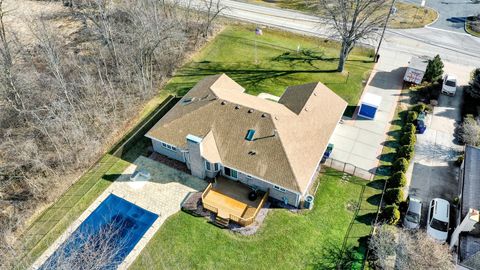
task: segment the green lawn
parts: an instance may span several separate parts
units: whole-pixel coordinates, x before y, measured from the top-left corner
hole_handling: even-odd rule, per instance
[[[342,180],[343,173],[328,169],[320,178],[320,185],[317,192],[314,210],[300,213],[292,213],[283,209],[271,210],[259,232],[253,236],[243,236],[220,229],[208,223],[205,218],[200,218],[181,212],[169,218],[155,235],[131,267],[131,269],[271,269],[302,269],[307,268],[324,269],[333,267],[340,256],[344,239],[348,236],[347,247],[359,246],[359,240],[370,234],[372,213],[376,212],[375,198],[378,191],[371,182],[352,177],[347,181]],[[351,221],[358,224],[347,234]]]
[[[338,43],[294,34],[271,29],[264,29],[262,37],[255,35],[253,26],[229,26],[213,41],[208,45],[188,64],[179,70],[174,77],[166,87],[169,92],[184,95],[193,85],[205,76],[214,74],[225,73],[244,87],[248,93],[255,95],[265,92],[280,96],[287,86],[319,81],[325,84],[342,97],[351,105],[357,105],[363,89],[362,80],[366,79],[373,66],[371,60],[372,50],[361,48],[354,49],[346,65],[347,72],[343,74],[336,72],[338,60]],[[300,52],[296,53],[299,46]]]

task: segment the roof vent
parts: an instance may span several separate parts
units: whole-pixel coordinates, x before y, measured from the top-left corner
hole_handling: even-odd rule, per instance
[[[245,139],[248,141],[253,141],[254,133],[255,135],[255,130],[251,129],[250,128],[247,132]]]
[[[251,155],[256,155],[256,152],[254,151],[249,151],[248,154]]]
[[[235,109],[239,110],[237,109],[240,109],[240,106],[238,105],[236,105],[235,108]]]
[[[267,114],[264,113],[260,116],[263,118],[267,117]]]
[[[254,110],[253,109],[249,109],[248,112],[249,113],[253,113]]]
[[[222,100],[221,105],[226,105],[226,103],[227,102],[223,101]]]
[[[310,110],[307,108],[303,109],[307,112]]]

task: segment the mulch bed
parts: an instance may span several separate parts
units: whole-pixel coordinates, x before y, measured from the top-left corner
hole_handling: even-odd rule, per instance
[[[155,152],[154,152],[148,157],[151,159],[166,165],[180,171],[191,174],[190,173],[190,171],[186,165],[186,164],[183,163],[179,161],[172,159],[169,158],[165,156]]]

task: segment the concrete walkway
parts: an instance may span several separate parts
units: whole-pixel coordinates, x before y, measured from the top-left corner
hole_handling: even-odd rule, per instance
[[[368,120],[354,115],[354,119],[344,119],[342,123],[338,125],[331,139],[331,143],[335,145],[334,150],[331,157],[336,160],[351,164],[361,169],[374,174],[379,163],[379,159],[383,148],[383,144],[386,139],[397,104],[402,88],[404,72],[410,58],[410,56],[406,54],[388,50],[382,50],[380,60],[375,66],[368,83],[364,90],[364,94],[369,93],[381,96],[382,100],[374,120]]]
[[[145,157],[141,156],[123,172],[121,176],[103,193],[96,200],[76,221],[72,223],[66,231],[37,259],[31,268],[36,269],[40,267],[53,253],[80,225],[110,194],[114,194],[127,200],[143,208],[159,215],[159,217],[147,231],[142,238],[128,255],[118,269],[127,269],[140,253],[141,251],[168,217],[180,210],[181,203],[188,193],[200,191],[205,189],[207,185],[205,181],[174,169]],[[147,170],[151,175],[151,180],[143,182],[132,182],[128,179],[137,167]]]

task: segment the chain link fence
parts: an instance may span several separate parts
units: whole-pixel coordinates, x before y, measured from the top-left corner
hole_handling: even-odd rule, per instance
[[[360,178],[371,181],[374,178],[375,174],[370,172],[367,170],[357,167],[354,165],[334,159],[330,158],[328,158],[323,164],[323,165],[339,171],[341,171]]]

